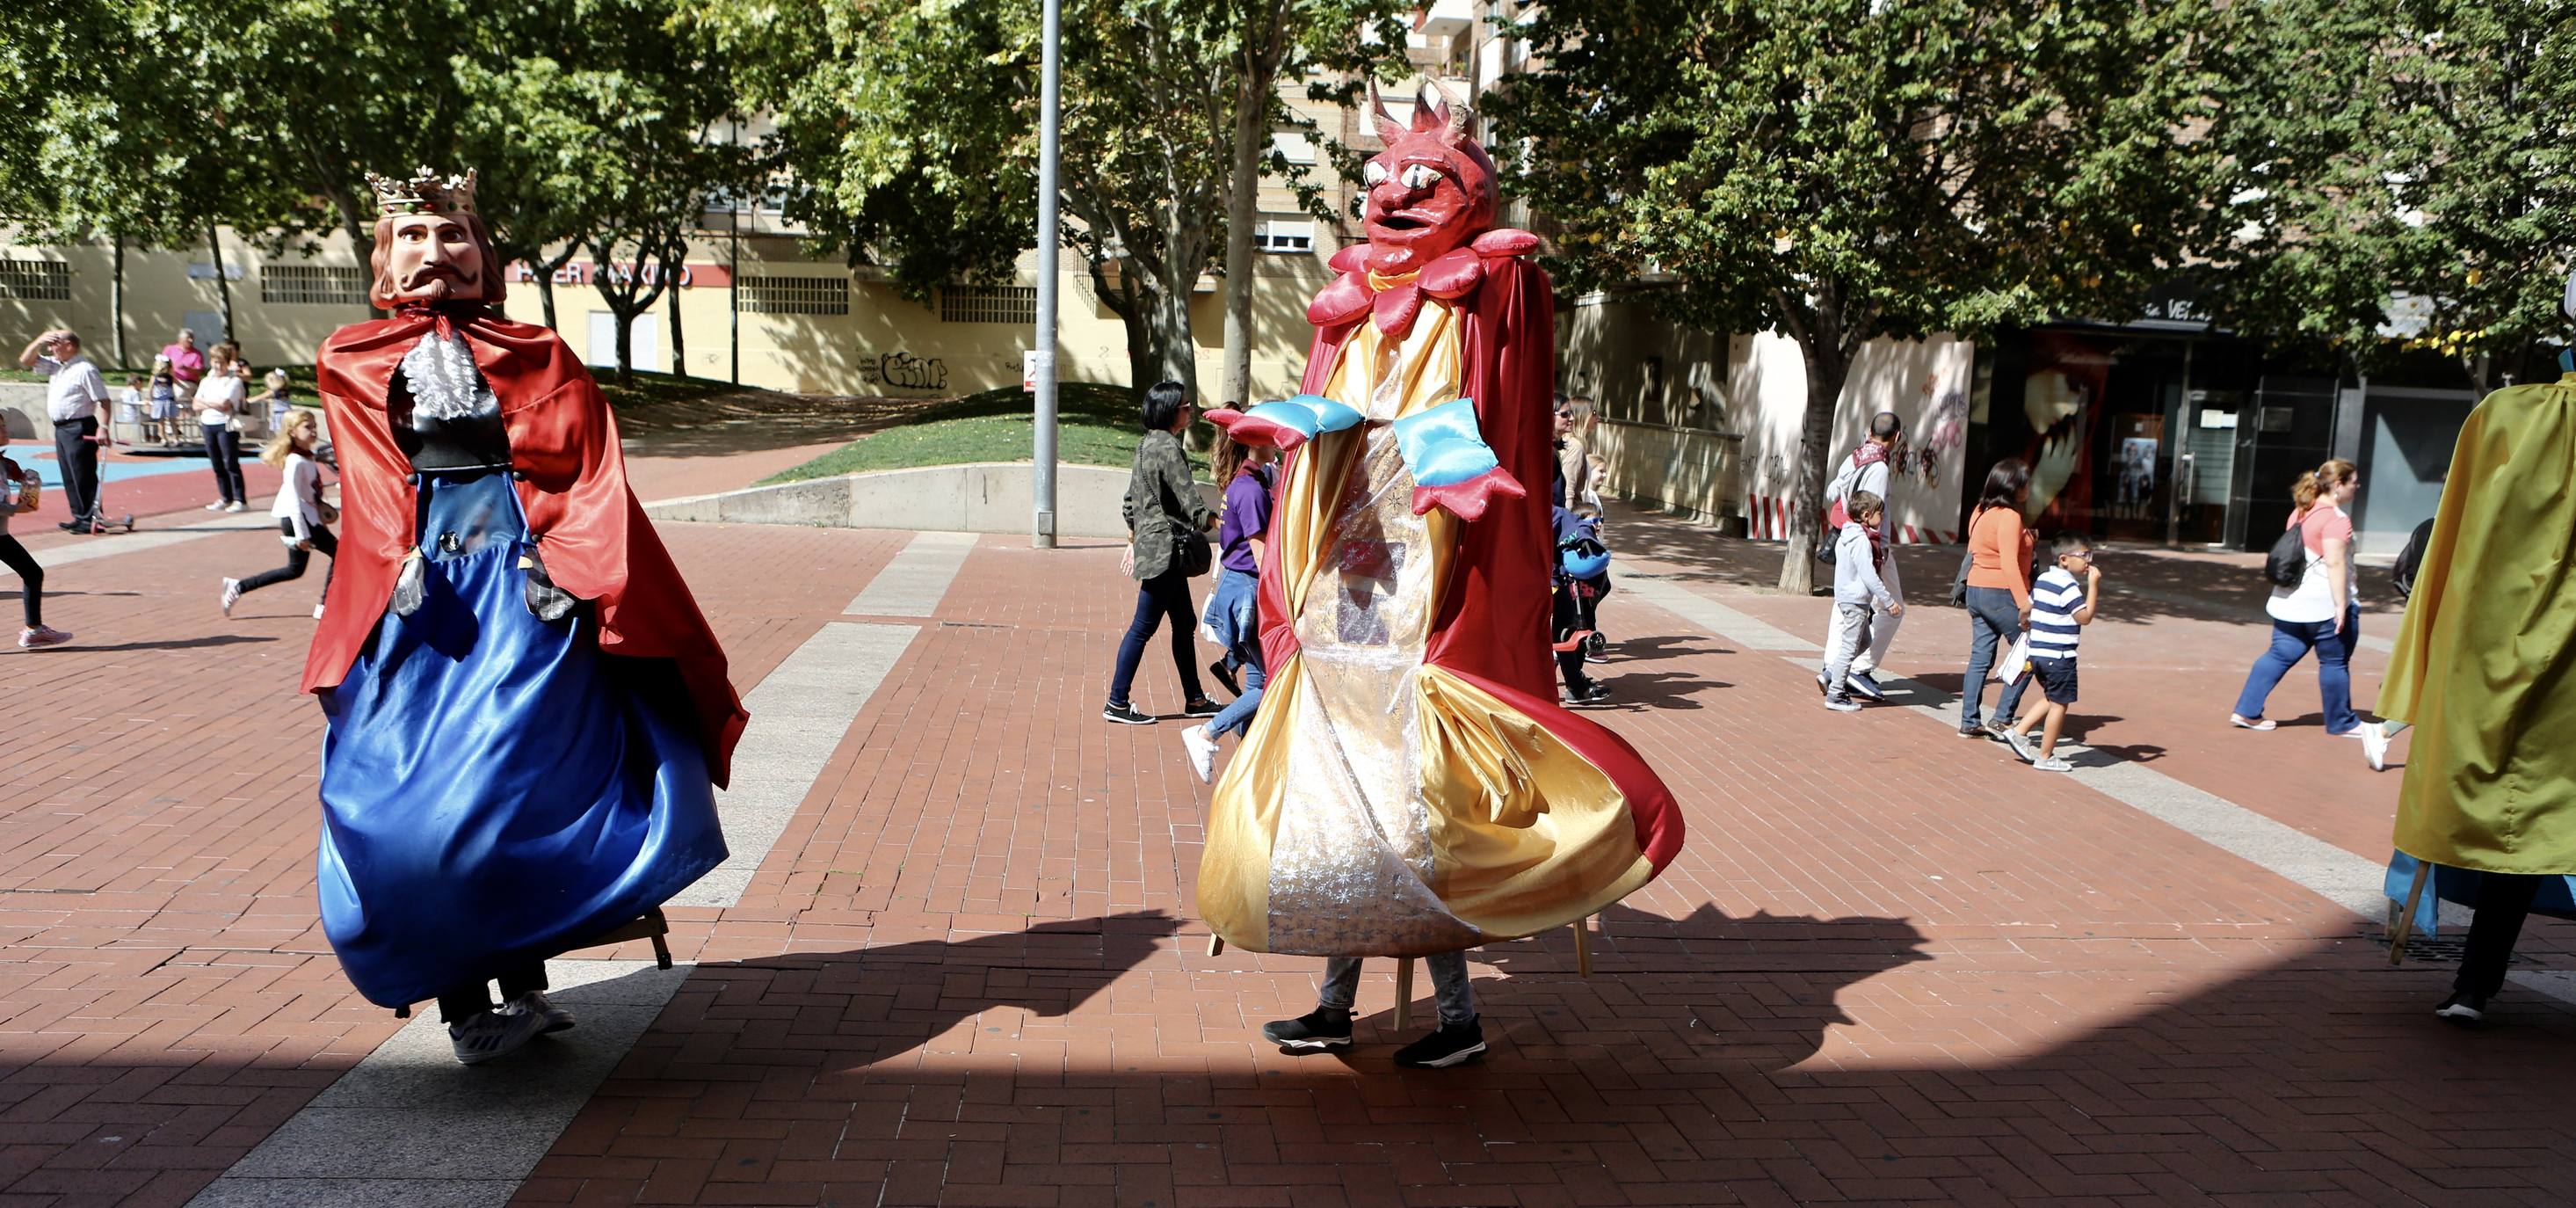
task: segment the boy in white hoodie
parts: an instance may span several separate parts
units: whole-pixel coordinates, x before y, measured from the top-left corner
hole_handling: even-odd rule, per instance
[[[1823,682],[1826,708],[1843,713],[1859,710],[1846,685],[1846,675],[1854,661],[1870,648],[1873,616],[1882,609],[1889,617],[1902,616],[1903,604],[1889,589],[1879,571],[1887,556],[1885,540],[1880,528],[1885,502],[1874,492],[1856,490],[1848,497],[1845,522],[1836,537],[1835,607],[1838,615],[1826,653]]]

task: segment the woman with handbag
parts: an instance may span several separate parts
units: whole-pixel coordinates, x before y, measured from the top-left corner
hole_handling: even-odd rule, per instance
[[[1991,469],[1970,522],[1964,573],[1964,600],[1971,623],[1971,649],[1961,690],[1962,712],[1958,733],[1961,738],[1991,738],[2001,742],[2002,731],[2010,725],[2029,680],[2017,677],[2002,689],[1993,723],[1981,721],[1983,692],[1989,671],[2027,628],[2030,614],[2030,570],[2034,539],[2024,522],[2031,474],[2026,462],[2007,457]]]
[[[1129,693],[1147,642],[1167,617],[1171,623],[1171,649],[1184,692],[1186,717],[1214,717],[1220,707],[1203,693],[1194,660],[1195,605],[1187,581],[1209,571],[1214,557],[1205,533],[1217,516],[1196,488],[1179,435],[1196,417],[1183,385],[1167,380],[1146,390],[1142,408],[1143,437],[1138,444],[1122,511],[1133,536],[1121,569],[1138,583],[1136,609],[1119,651],[1102,716],[1112,723],[1148,725],[1157,719],[1132,707]]]
[[[247,398],[245,375],[247,367],[240,363],[238,347],[228,340],[213,347],[206,375],[193,396],[206,452],[219,489],[219,499],[205,506],[208,511],[239,512],[246,510],[246,492],[239,462],[239,432],[233,425]]]

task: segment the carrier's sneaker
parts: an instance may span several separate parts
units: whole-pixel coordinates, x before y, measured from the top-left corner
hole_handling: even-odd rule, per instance
[[[1876,703],[1883,703],[1886,699],[1885,693],[1872,674],[1866,673],[1854,672],[1848,674],[1845,679],[1845,688],[1851,694]]]
[[[2358,731],[2367,761],[2374,771],[2384,771],[2390,742],[2383,724],[2374,722],[2363,724]]]
[[[1832,711],[1848,713],[1861,711],[1862,706],[1846,694],[1835,693],[1827,695],[1823,706]]]
[[[523,1047],[547,1028],[545,1015],[518,1009],[515,1005],[479,1013],[462,1024],[451,1024],[448,1029],[454,1054],[459,1063],[469,1065],[478,1064],[504,1056]]]
[[[1608,685],[1600,681],[1592,681],[1582,689],[1571,694],[1571,703],[1579,705],[1596,705],[1608,702],[1612,694]]]
[[[16,644],[22,649],[40,649],[64,644],[72,640],[74,634],[40,625],[23,629]]]
[[[2026,734],[2007,730],[2005,737],[2015,754],[2025,762],[2036,765],[2039,761],[2037,749]]]
[[[2054,772],[2071,772],[2075,766],[2062,757],[2051,756],[2033,762],[2032,766],[2038,770]]]
[[[323,619],[325,615],[325,605],[317,603],[313,611],[312,615],[317,621]]]
[[[1212,775],[1212,762],[1218,744],[1209,734],[1205,725],[1186,727],[1181,733],[1181,738],[1192,769],[1203,783],[1210,782]]]
[[[1487,1051],[1479,1020],[1471,1019],[1465,1023],[1452,1025],[1444,1022],[1432,1033],[1398,1051],[1394,1058],[1395,1065],[1408,1068],[1444,1068],[1469,1061]]]
[[[2434,1012],[2436,1016],[2456,1024],[2467,1026],[2477,1025],[2482,1021],[2487,1001],[2481,996],[2456,991],[2443,1000]]]
[[[1223,707],[1212,699],[1204,696],[1190,698],[1184,705],[1183,714],[1189,717],[1212,717],[1221,712]]]
[[[242,594],[240,580],[232,578],[223,578],[220,596],[220,606],[224,614],[229,618],[235,605]]]
[[[1292,1019],[1267,1023],[1263,1029],[1264,1037],[1284,1050],[1296,1052],[1308,1052],[1347,1047],[1352,1043],[1352,1018],[1350,1012],[1320,1006],[1306,1015]]]
[[[1107,720],[1117,723],[1131,725],[1153,725],[1156,719],[1152,716],[1141,712],[1126,704],[1112,702],[1104,706],[1102,716]]]
[[[546,1022],[541,1034],[551,1034],[571,1030],[578,1021],[570,1010],[552,1002],[543,991],[530,991],[512,1000],[510,1008],[532,1013],[542,1017]]]

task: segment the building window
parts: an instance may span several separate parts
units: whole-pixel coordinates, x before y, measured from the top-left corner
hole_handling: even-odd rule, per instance
[[[850,312],[849,279],[837,276],[744,276],[739,279],[738,308],[745,313],[824,315],[845,315]]]
[[[265,304],[367,305],[370,282],[367,269],[354,266],[295,264],[271,264],[260,267],[261,301]]]
[[[1313,220],[1305,218],[1264,218],[1257,227],[1254,238],[1257,250],[1273,253],[1310,253],[1314,246]]]
[[[1036,289],[1032,287],[1002,286],[951,286],[940,289],[940,321],[954,323],[1033,324],[1036,318]]]
[[[0,298],[63,301],[70,300],[70,272],[68,264],[57,261],[8,258],[0,260]]]
[[[1299,165],[1313,165],[1317,160],[1316,146],[1302,131],[1275,131],[1272,137],[1273,149],[1289,163]]]

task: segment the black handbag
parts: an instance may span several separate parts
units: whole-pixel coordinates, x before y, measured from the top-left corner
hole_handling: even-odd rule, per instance
[[[1209,574],[1213,564],[1213,548],[1205,535],[1197,530],[1179,527],[1173,529],[1170,565],[1186,577],[1194,578]]]

